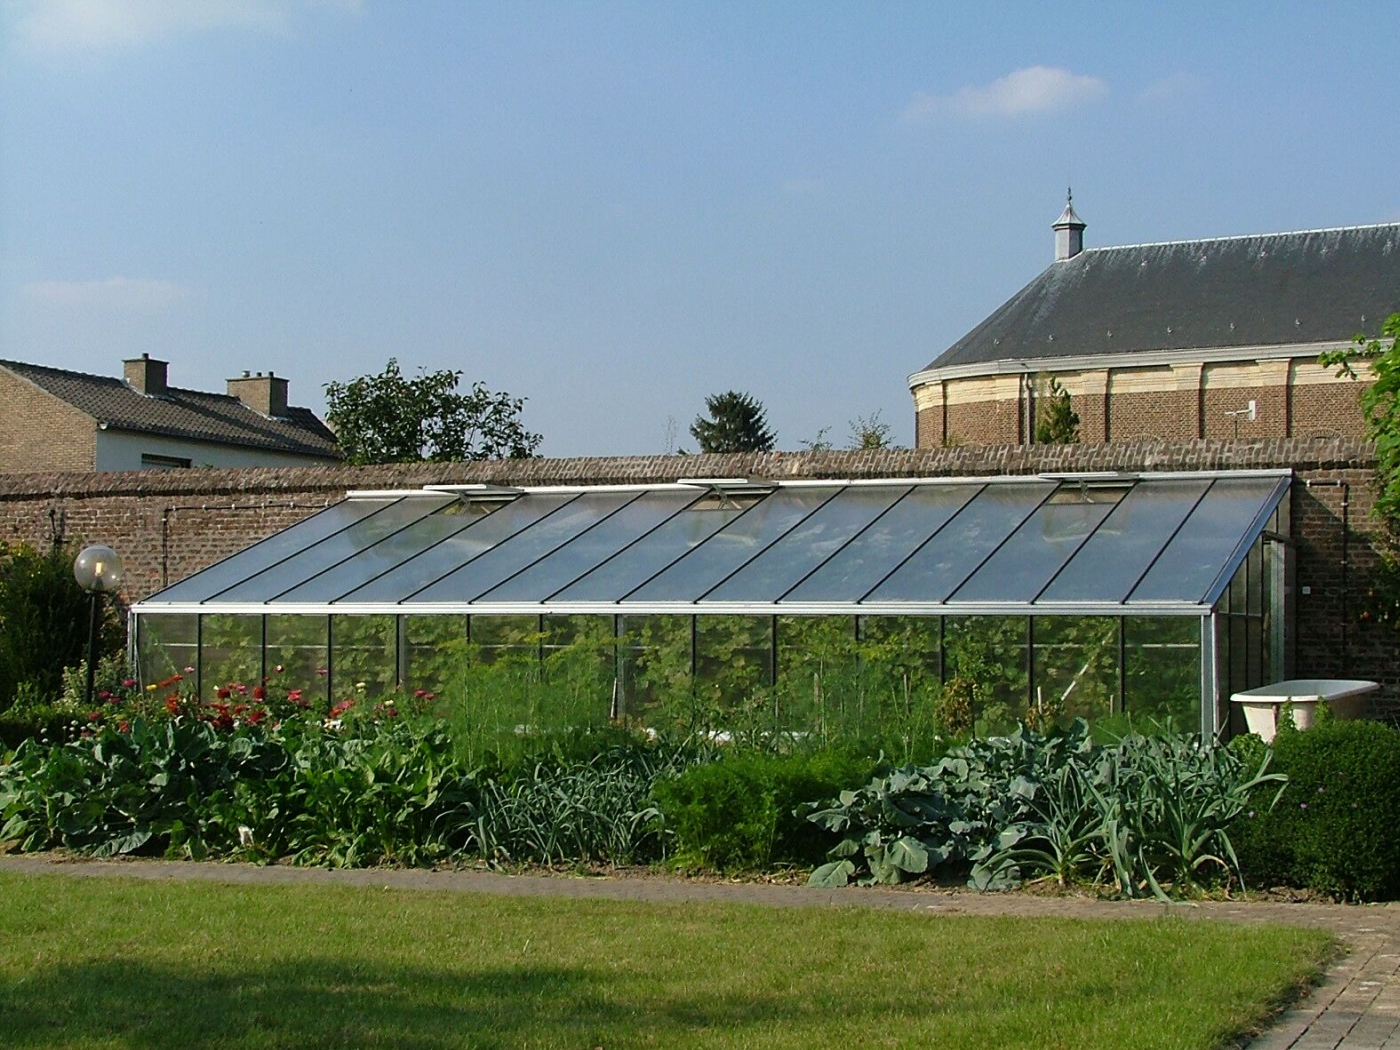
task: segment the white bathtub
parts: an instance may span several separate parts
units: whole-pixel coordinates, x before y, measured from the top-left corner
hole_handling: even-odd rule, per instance
[[[1364,695],[1378,690],[1378,683],[1361,680],[1306,679],[1284,681],[1232,694],[1231,702],[1242,706],[1248,730],[1259,735],[1266,742],[1272,741],[1276,733],[1278,720],[1284,704],[1291,704],[1294,723],[1300,730],[1312,727],[1318,703],[1325,701],[1334,717],[1341,719],[1359,718],[1365,705]]]

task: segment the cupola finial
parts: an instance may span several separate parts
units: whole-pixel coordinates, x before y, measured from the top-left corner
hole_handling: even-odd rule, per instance
[[[1065,261],[1083,252],[1083,233],[1086,225],[1073,210],[1072,185],[1067,187],[1067,205],[1052,227],[1055,232],[1055,261]]]

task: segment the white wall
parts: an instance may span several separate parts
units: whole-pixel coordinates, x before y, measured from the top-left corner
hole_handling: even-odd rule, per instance
[[[192,467],[210,466],[220,468],[267,466],[305,466],[340,462],[329,458],[295,455],[279,452],[126,431],[99,429],[96,434],[96,471],[123,471],[143,469],[141,459],[143,454],[188,459]]]

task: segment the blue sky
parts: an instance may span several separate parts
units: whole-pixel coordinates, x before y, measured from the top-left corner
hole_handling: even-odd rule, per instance
[[[0,356],[111,375],[142,350],[170,360],[172,384],[214,390],[243,368],[289,376],[293,402],[321,409],[325,382],[377,371],[394,355],[406,369],[450,367],[528,400],[524,417],[551,455],[650,453],[693,444],[686,431],[708,393],[739,388],[762,400],[786,450],[819,433],[843,443],[852,417],[880,412],[902,444],[913,440],[907,379],[1047,265],[1067,181],[1093,246],[1400,220],[1398,89],[1388,44],[1400,29],[1400,5],[1170,4],[499,3],[349,0],[10,0],[0,6]]]

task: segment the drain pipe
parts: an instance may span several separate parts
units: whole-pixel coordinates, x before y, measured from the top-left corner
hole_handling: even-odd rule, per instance
[[[1337,488],[1341,490],[1342,532],[1341,589],[1342,618],[1341,639],[1341,647],[1344,665],[1349,665],[1349,633],[1350,603],[1349,599],[1350,537],[1349,511],[1350,501],[1350,483],[1342,480],[1326,479],[1306,479],[1305,488],[1309,490],[1316,486]]]

